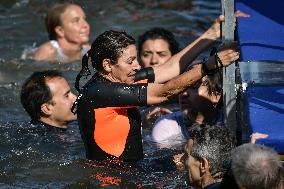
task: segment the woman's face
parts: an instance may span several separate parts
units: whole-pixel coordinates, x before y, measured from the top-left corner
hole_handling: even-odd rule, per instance
[[[127,48],[123,49],[121,56],[118,58],[117,63],[118,64],[111,65],[111,73],[110,73],[112,77],[113,78],[118,82],[132,84],[130,83],[134,83],[135,73],[141,69],[141,67],[138,62],[137,59],[137,52],[136,47],[133,43],[133,45],[129,45]]]
[[[77,44],[83,45],[88,43],[89,39],[90,26],[86,20],[86,17],[84,11],[79,6],[75,5],[71,5],[66,8],[64,12],[62,13],[61,18],[62,25],[58,27],[60,27],[60,37],[64,37],[67,42]]]
[[[148,67],[155,66],[163,64],[168,60],[169,60],[172,55],[170,50],[168,42],[163,39],[147,39],[143,44],[141,50],[141,63],[143,66],[144,67]]]

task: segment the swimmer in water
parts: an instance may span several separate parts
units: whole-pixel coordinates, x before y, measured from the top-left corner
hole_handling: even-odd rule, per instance
[[[57,63],[67,63],[78,60],[83,56],[90,47],[89,42],[89,38],[90,26],[86,20],[86,16],[84,12],[80,6],[76,4],[70,3],[64,3],[62,4],[56,4],[48,11],[45,22],[46,22],[46,27],[49,37],[49,41],[44,43],[34,52],[33,58],[37,61],[47,61]]]
[[[77,97],[71,92],[70,87],[68,83],[65,79],[60,72],[48,70],[49,71],[35,72],[24,82],[21,91],[21,102],[24,108],[31,118],[31,123],[42,127],[51,128],[67,129],[68,123],[77,119],[77,116],[71,112],[71,108],[73,104]]]
[[[174,34],[168,30],[163,28],[157,27],[148,30],[144,33],[138,37],[137,45],[138,55],[138,60],[142,68],[157,66],[163,64],[171,58],[174,54],[178,53],[179,49],[179,45],[175,38]],[[151,125],[155,121],[158,116],[165,114],[171,113],[173,108],[171,106],[175,107],[178,102],[178,98],[174,98],[169,101],[165,103],[156,106],[152,106],[145,108],[146,107],[141,108],[141,113],[142,125]]]
[[[77,112],[79,125],[82,137],[85,145],[87,158],[94,160],[116,159],[124,161],[136,161],[143,158],[143,153],[141,133],[141,120],[137,107],[156,104],[169,100],[171,97],[180,93],[202,77],[217,71],[223,66],[227,66],[239,58],[239,54],[236,50],[238,44],[234,43],[230,45],[222,48],[217,54],[222,63],[217,61],[214,55],[202,64],[195,65],[188,71],[180,75],[190,63],[197,57],[204,47],[209,45],[220,37],[220,22],[216,22],[210,29],[194,42],[178,53],[165,63],[159,66],[142,69],[137,60],[137,53],[134,39],[126,33],[118,31],[107,31],[99,35],[92,44],[91,48],[83,58],[82,63],[82,69],[76,79],[75,87],[80,93],[74,105],[73,110]],[[89,74],[88,63],[90,60],[96,72],[93,76],[81,90],[79,86],[79,82],[81,77]]]

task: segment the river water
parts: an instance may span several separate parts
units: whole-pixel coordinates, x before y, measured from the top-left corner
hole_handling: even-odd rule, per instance
[[[47,35],[43,22],[47,7],[58,1],[38,0],[0,0],[0,7],[0,131],[0,188],[190,188],[186,179],[186,173],[178,171],[169,167],[165,157],[169,157],[176,152],[168,149],[159,149],[147,139],[148,128],[143,129],[145,159],[138,165],[118,165],[110,163],[101,163],[91,162],[85,159],[85,153],[76,122],[72,123],[66,132],[60,132],[53,135],[34,132],[29,123],[29,118],[20,104],[19,95],[20,88],[24,80],[34,71],[49,69],[61,70],[73,89],[75,77],[80,69],[80,61],[64,65],[41,63],[25,58],[25,52],[47,40]],[[74,2],[80,4],[86,12],[88,21],[91,26],[91,41],[99,34],[108,29],[122,29],[136,37],[151,27],[158,26],[171,30],[176,35],[181,47],[184,46],[202,33],[220,13],[220,2],[216,0],[162,0],[116,0],[80,0]],[[176,150],[182,147],[177,145]]]

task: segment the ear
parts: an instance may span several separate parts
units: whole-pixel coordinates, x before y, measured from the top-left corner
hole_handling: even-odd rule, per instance
[[[51,104],[45,103],[41,105],[41,110],[44,114],[49,115],[51,115],[52,111],[50,107]]]
[[[200,171],[201,173],[205,173],[205,172],[209,171],[210,166],[208,160],[206,158],[202,157],[201,159],[200,157]]]
[[[63,26],[56,26],[55,29],[54,29],[58,37],[62,38],[63,36],[64,38],[64,31],[62,27]]]
[[[109,71],[110,73],[112,69],[112,65],[110,59],[103,59],[103,67],[105,71],[109,73]]]

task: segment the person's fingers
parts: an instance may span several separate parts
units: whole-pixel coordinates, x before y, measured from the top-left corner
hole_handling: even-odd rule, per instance
[[[217,54],[221,61],[224,66],[226,66],[239,59],[239,52],[235,51],[237,50],[230,49],[226,49],[226,50],[221,51],[217,53]]]
[[[225,18],[224,15],[220,15],[217,19],[218,22],[223,22]]]
[[[255,132],[257,133],[253,133],[250,137],[251,137],[251,141],[250,142],[254,144],[256,141],[256,140],[261,139],[267,138],[269,135],[262,133],[261,133]]]
[[[250,15],[246,13],[239,10],[237,10],[234,15],[236,17],[250,17]]]

